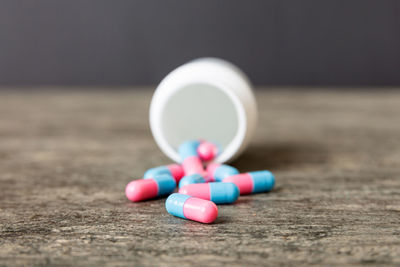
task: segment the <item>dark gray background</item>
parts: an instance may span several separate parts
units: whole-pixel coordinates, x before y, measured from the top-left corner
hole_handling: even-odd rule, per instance
[[[257,85],[338,85],[349,86],[400,85],[400,1],[364,0],[330,1],[305,1],[293,0],[261,1],[204,0],[200,1],[178,0],[148,0],[138,1],[108,0],[24,0],[2,0],[0,9],[0,85],[148,85],[157,83],[173,68],[196,57],[215,56],[230,60],[243,69]]]

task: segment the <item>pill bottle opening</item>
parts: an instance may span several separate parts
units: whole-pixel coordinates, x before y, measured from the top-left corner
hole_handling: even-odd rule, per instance
[[[177,150],[179,145],[187,140],[202,139],[209,141],[216,142],[220,147],[222,151],[215,160],[217,162],[224,162],[230,159],[240,147],[245,136],[246,124],[246,120],[243,106],[237,96],[223,86],[200,83],[191,83],[178,88],[170,95],[168,101],[164,101],[164,106],[161,108],[160,121],[159,125],[161,132],[159,144],[166,154],[176,161],[180,160]]]

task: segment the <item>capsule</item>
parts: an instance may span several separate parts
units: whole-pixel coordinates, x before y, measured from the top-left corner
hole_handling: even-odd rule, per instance
[[[193,184],[185,185],[179,189],[179,193],[199,198],[212,201],[216,204],[229,204],[234,202],[238,199],[239,195],[239,190],[237,186],[233,183],[215,182],[211,182],[213,183]]]
[[[268,171],[257,171],[253,172],[250,172],[231,176],[224,179],[223,182],[230,182],[236,184],[238,187],[241,195],[248,194],[264,192],[270,191],[274,187],[275,181],[274,175]]]
[[[176,186],[176,181],[172,176],[168,175],[159,175],[151,178],[135,180],[129,183],[126,187],[125,191],[126,197],[130,200],[134,202],[155,198],[161,196],[167,195],[173,192]]]
[[[212,163],[207,166],[207,172],[208,176],[213,178],[216,181],[222,181],[226,178],[230,176],[239,174],[239,171],[235,168],[231,166],[224,164],[214,163]]]
[[[183,186],[191,184],[206,183],[207,181],[207,179],[203,176],[199,174],[191,174],[193,175],[188,175],[183,177],[180,181],[179,184],[179,188],[183,187]]]
[[[204,170],[202,162],[200,158],[197,153],[197,149],[200,143],[201,142],[196,140],[194,141],[189,141],[185,142],[180,145],[178,150],[181,160],[182,165],[184,172],[185,175],[189,175],[197,173],[198,174],[203,174]]]
[[[219,152],[219,148],[218,147],[215,143],[204,141],[202,141],[199,145],[197,149],[197,153],[202,161],[209,161],[213,159],[217,156]]]
[[[176,179],[174,180],[178,183],[180,179],[184,176],[184,172],[182,166],[178,164],[171,164],[169,165],[161,166],[153,168],[150,169],[145,172],[144,177],[145,179],[154,177],[158,175],[165,174],[170,175]]]
[[[218,208],[213,202],[206,200],[178,193],[175,193],[170,195],[167,199],[165,204],[167,212],[175,216],[185,219],[187,219],[203,223],[212,223],[217,218],[218,214]]]

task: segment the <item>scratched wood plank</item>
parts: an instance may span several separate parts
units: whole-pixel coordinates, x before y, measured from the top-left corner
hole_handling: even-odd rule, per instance
[[[260,114],[260,122],[252,144],[240,158],[232,163],[242,171],[268,169],[276,173],[277,185],[272,193],[241,197],[235,205],[220,206],[220,215],[215,224],[205,225],[172,217],[165,211],[163,199],[134,204],[127,201],[123,193],[124,187],[130,180],[140,177],[146,169],[170,162],[156,146],[151,136],[147,119],[151,90],[121,91],[47,91],[15,92],[7,91],[0,92],[0,265],[103,265],[116,266],[223,265],[343,265],[373,264],[400,265],[400,92],[380,90],[362,91],[273,90],[257,92]]]

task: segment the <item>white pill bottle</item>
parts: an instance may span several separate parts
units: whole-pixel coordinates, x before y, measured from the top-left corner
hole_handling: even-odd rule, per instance
[[[176,162],[181,162],[176,148],[184,141],[199,139],[215,142],[221,147],[221,151],[214,161],[221,163],[231,161],[241,153],[248,144],[254,132],[257,122],[257,107],[251,83],[245,74],[233,64],[221,59],[213,58],[201,58],[189,62],[175,69],[164,78],[158,86],[152,98],[150,108],[150,127],[155,140],[162,151],[171,159]]]

